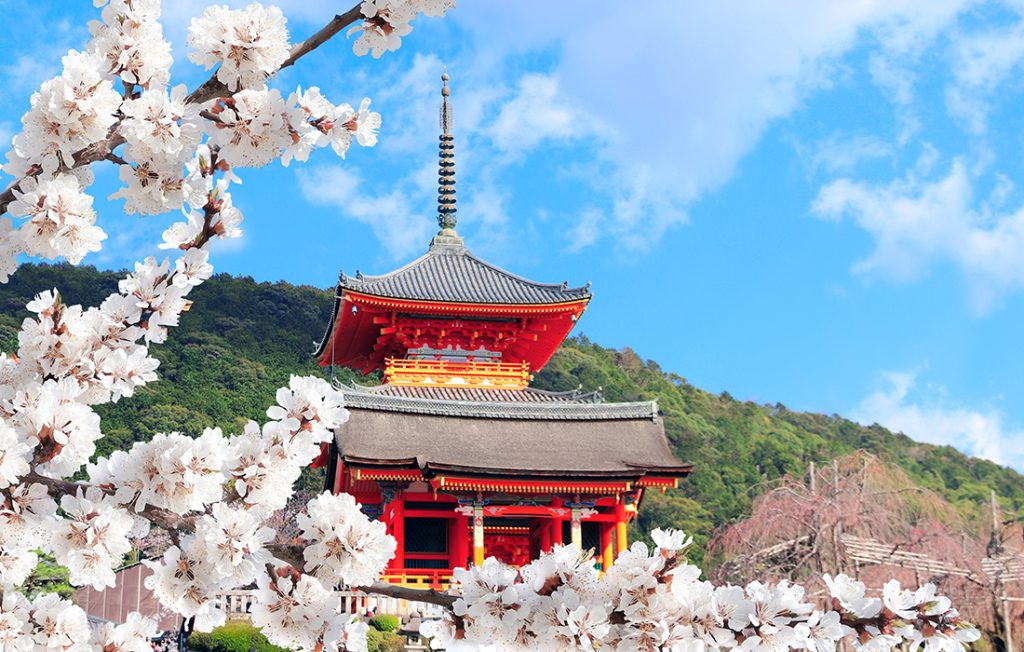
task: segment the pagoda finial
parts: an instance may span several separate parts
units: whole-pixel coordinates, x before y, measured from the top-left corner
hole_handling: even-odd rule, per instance
[[[455,230],[457,223],[454,150],[454,138],[451,132],[453,124],[453,115],[449,100],[450,90],[448,84],[449,77],[446,69],[442,76],[443,86],[441,91],[442,99],[440,110],[439,176],[438,217],[438,224],[441,230],[437,236],[457,238]]]

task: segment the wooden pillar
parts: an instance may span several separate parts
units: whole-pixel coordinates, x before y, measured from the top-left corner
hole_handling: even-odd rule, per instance
[[[551,547],[551,519],[543,520],[539,528],[539,532],[540,552],[543,553],[550,551]]]
[[[404,498],[400,496],[396,496],[390,504],[392,515],[391,525],[392,533],[397,542],[397,546],[393,562],[394,568],[404,573],[405,565],[405,552],[404,548],[405,544],[404,527]]]
[[[451,566],[454,568],[464,568],[468,566],[469,534],[468,528],[469,522],[468,517],[464,514],[458,513],[452,521],[453,525],[452,542],[452,547]]]
[[[615,552],[616,558],[624,552],[628,547],[628,542],[627,527],[628,517],[626,512],[624,498],[620,498],[619,502],[615,504]]]
[[[600,525],[600,538],[601,554],[602,572],[607,572],[611,567],[614,561],[613,536],[613,523],[602,522]]]
[[[571,520],[570,524],[571,540],[572,544],[573,544],[582,550],[582,536],[581,515],[581,511],[580,507],[572,507],[571,512]]]
[[[484,527],[483,506],[479,504],[474,504],[473,529],[473,565],[480,566],[483,564],[485,556],[484,541]]]

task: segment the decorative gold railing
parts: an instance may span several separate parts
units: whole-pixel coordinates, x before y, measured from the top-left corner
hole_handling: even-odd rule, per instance
[[[528,362],[503,362],[481,361],[452,362],[447,360],[408,358],[392,358],[385,359],[384,377],[386,382],[396,385],[444,386],[504,389],[521,389],[526,387],[531,379]]]

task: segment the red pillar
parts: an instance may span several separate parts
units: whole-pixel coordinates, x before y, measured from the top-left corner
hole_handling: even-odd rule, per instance
[[[468,550],[468,519],[466,515],[460,513],[450,520],[451,525],[450,546],[450,556],[449,563],[451,568],[463,568],[467,567]]]
[[[397,548],[392,563],[394,569],[400,572],[404,572],[405,567],[404,536],[404,498],[400,496],[396,496],[389,505],[389,510],[391,513],[391,533],[397,542]]]
[[[616,530],[615,553],[617,557],[628,548],[627,524],[628,520],[624,498],[622,498],[615,504],[615,520]]]
[[[612,534],[613,530],[613,524],[609,522],[603,522],[599,524],[600,526],[600,538],[601,554],[602,572],[607,572],[611,567],[614,561],[613,538]]]
[[[556,516],[551,519],[551,545],[563,545],[563,535],[562,518]],[[552,502],[552,507],[560,508],[563,504],[561,499],[555,498]]]
[[[551,528],[551,520],[547,519],[542,522],[539,528],[539,540],[540,552],[543,553],[548,552],[551,548],[551,537],[552,533]]]

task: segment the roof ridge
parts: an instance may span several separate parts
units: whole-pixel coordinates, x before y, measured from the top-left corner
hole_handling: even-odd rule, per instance
[[[387,278],[410,269],[426,261],[431,254],[431,250],[429,248],[428,251],[411,261],[391,271],[384,274],[374,275],[369,275],[363,274],[357,270],[356,276],[350,276],[345,274],[343,270],[339,273],[339,278],[343,285],[344,279],[354,280],[360,282],[367,282]]]
[[[476,255],[466,247],[461,247],[464,251],[464,255],[476,262],[508,277],[536,286],[555,289],[560,289],[569,292],[579,292],[586,291],[589,295],[590,282],[574,288],[569,288],[567,281],[560,283],[540,283],[509,271],[485,260]]]

